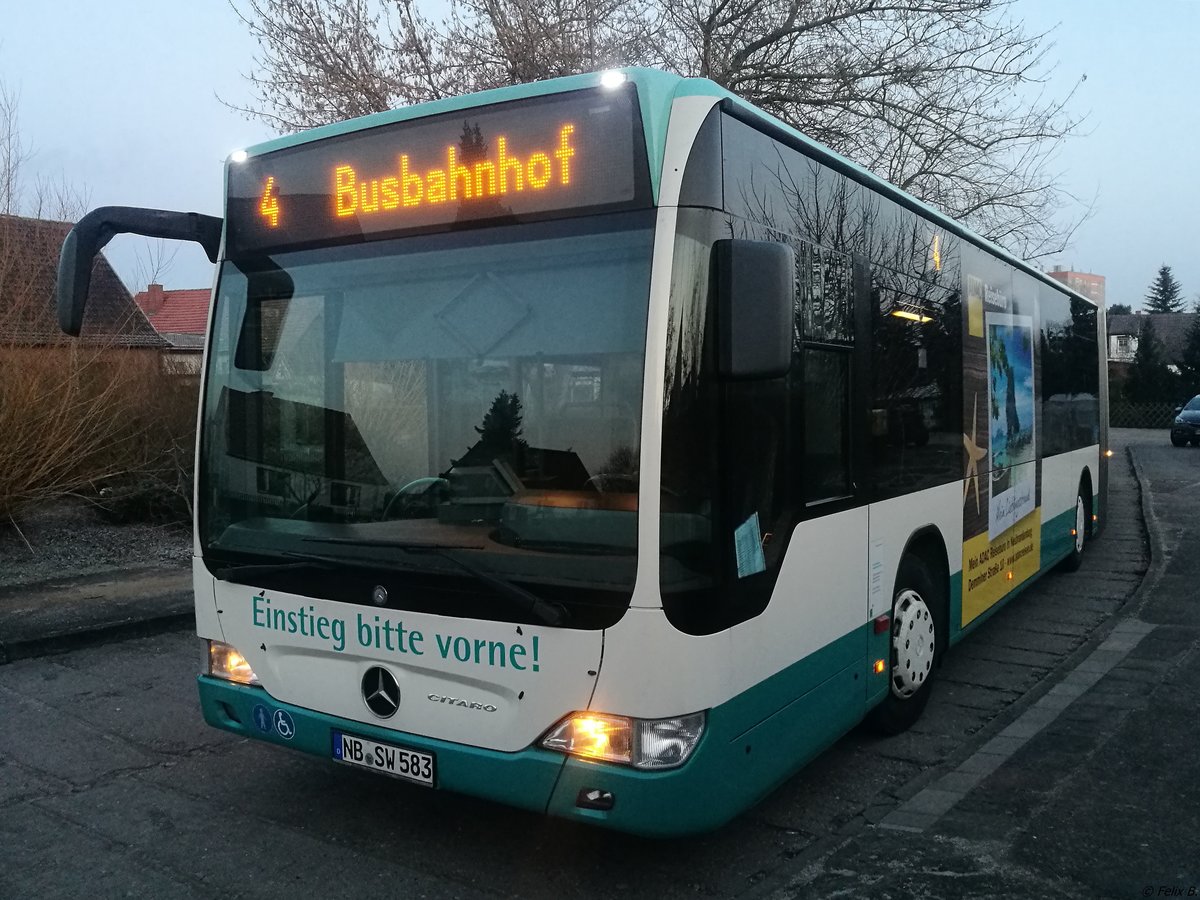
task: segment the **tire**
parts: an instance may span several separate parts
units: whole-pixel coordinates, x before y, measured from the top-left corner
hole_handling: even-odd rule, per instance
[[[1200,438],[1193,437],[1190,441],[1191,446],[1195,447],[1196,446],[1200,446]]]
[[[1188,444],[1188,438],[1171,434],[1170,439],[1172,444],[1176,447],[1182,447]]]
[[[1060,565],[1061,570],[1068,572],[1074,572],[1080,568],[1083,554],[1090,530],[1090,503],[1085,497],[1083,485],[1078,491],[1075,509],[1075,520],[1073,530],[1074,543],[1068,556],[1064,558]]]
[[[889,688],[887,696],[868,716],[868,726],[885,735],[896,735],[906,730],[918,720],[930,697],[936,668],[946,645],[945,589],[939,587],[925,562],[916,556],[906,556],[899,566],[893,598]]]

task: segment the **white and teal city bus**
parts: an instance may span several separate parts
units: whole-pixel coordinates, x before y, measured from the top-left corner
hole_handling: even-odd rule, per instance
[[[707,81],[632,69],[556,80],[415,106],[278,139],[230,156],[225,218],[124,208],[94,210],[64,244],[58,307],[64,330],[79,333],[92,257],[115,232],[197,239],[217,265],[200,414],[194,565],[197,631],[208,647],[198,689],[205,720],[223,730],[425,785],[641,834],[668,835],[712,829],[753,804],[862,719],[896,733],[921,714],[942,654],[1040,573],[1074,565],[1104,516],[1106,379],[1098,350],[1103,314],[1091,303],[917,201]]]

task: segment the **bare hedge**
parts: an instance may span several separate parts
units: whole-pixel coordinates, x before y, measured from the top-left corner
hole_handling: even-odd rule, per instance
[[[190,511],[191,476],[196,404],[196,381],[163,374],[159,352],[70,342],[34,347],[0,343],[0,521],[14,516],[22,507],[75,493],[101,502],[115,490],[127,493],[132,484],[140,491],[157,490],[172,496],[181,519]]]

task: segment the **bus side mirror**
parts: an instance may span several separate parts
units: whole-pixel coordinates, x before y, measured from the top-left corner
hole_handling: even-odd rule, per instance
[[[788,373],[792,362],[793,308],[795,293],[795,256],[790,246],[779,242],[730,239],[716,241],[714,248],[718,297],[718,371],[721,376],[730,379],[762,379],[780,377]]]
[[[218,255],[223,219],[199,214],[124,207],[100,207],[88,213],[68,233],[60,253],[56,290],[57,314],[60,327],[67,335],[78,336],[82,328],[94,257],[116,234],[131,233],[154,237],[200,242],[211,262],[215,262]]]
[[[75,227],[68,234],[61,249],[57,277],[57,312],[60,327],[66,334],[77,337],[81,332],[95,251],[88,253],[81,249],[81,239]],[[92,243],[85,239],[82,244]]]

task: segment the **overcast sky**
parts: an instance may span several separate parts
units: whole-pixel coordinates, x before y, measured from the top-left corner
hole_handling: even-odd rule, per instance
[[[43,0],[7,4],[0,33],[0,82],[19,92],[21,133],[34,152],[28,172],[65,180],[86,190],[91,206],[114,204],[188,210],[221,215],[222,161],[231,150],[272,136],[267,127],[225,107],[217,96],[234,103],[249,102],[245,78],[256,46],[232,10],[222,0],[103,0]],[[1077,233],[1071,251],[1047,262],[1107,275],[1108,301],[1139,304],[1160,263],[1170,264],[1190,300],[1200,296],[1200,180],[1196,173],[1200,126],[1197,122],[1197,94],[1200,89],[1200,1],[1179,0],[1020,0],[1013,10],[1040,31],[1060,23],[1051,57],[1059,62],[1052,88],[1063,93],[1082,74],[1088,75],[1074,102],[1074,111],[1089,114],[1088,134],[1067,145],[1058,162],[1068,188],[1083,198],[1097,197],[1095,214]],[[164,280],[169,288],[210,286],[213,271],[196,245],[182,245]],[[143,240],[128,236],[114,240],[106,252],[130,288],[137,291],[138,256],[146,256]]]

